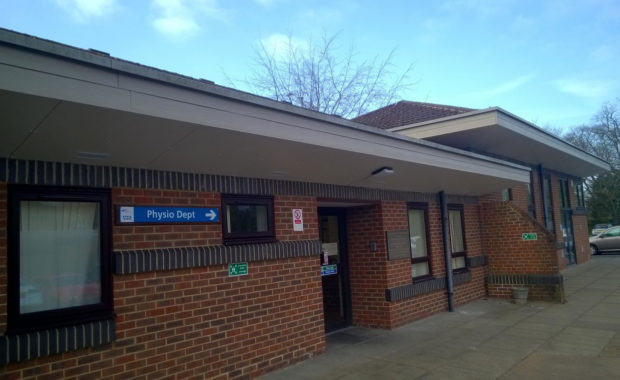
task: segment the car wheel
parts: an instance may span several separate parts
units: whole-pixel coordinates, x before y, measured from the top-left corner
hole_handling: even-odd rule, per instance
[[[598,248],[594,245],[590,245],[591,255],[598,255],[599,253]]]

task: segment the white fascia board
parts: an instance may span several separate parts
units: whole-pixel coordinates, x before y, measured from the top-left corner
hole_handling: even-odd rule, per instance
[[[191,123],[198,126],[219,128],[354,152],[461,171],[481,174],[523,182],[529,181],[529,168],[507,162],[429,142],[414,139],[333,117],[288,106],[296,112],[271,106],[275,101],[266,100],[263,105],[241,99],[220,96],[197,90],[118,71],[91,66],[83,67],[84,63],[46,55],[42,58],[39,52],[0,46],[0,69],[4,74],[0,76],[0,88],[11,91],[135,113]],[[40,63],[41,58],[45,59],[45,64]]]
[[[501,127],[519,134],[532,140],[546,145],[550,148],[565,153],[606,171],[610,169],[610,165],[603,160],[553,135],[515,115],[498,107],[494,107],[480,110],[428,121],[388,129],[393,132],[397,132],[415,138],[427,138],[491,126]]]
[[[518,133],[538,142],[569,155],[573,156],[592,165],[607,171],[611,169],[609,163],[573,145],[566,141],[551,134],[519,117],[500,108],[497,108],[496,111],[498,115],[498,125]]]

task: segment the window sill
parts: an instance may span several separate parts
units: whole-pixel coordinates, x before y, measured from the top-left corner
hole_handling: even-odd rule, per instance
[[[115,340],[116,334],[115,327],[115,323],[113,319],[104,320],[64,327],[38,331],[34,332],[0,336],[0,365],[31,360],[41,357],[62,353],[85,348],[98,346],[110,343]]]
[[[236,238],[234,239],[230,238],[223,241],[223,245],[229,246],[233,245],[254,244],[259,244],[274,243],[278,240],[274,237],[269,237],[257,238]]]
[[[418,283],[431,280],[435,278],[433,276],[429,274],[429,275],[420,276],[418,277],[413,277],[412,280],[413,283]]]

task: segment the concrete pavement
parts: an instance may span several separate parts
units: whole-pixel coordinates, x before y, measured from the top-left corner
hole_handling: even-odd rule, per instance
[[[264,380],[293,379],[565,379],[600,379],[620,378],[620,255],[603,255],[594,257],[587,263],[571,267],[563,271],[567,303],[557,304],[538,302],[516,305],[505,300],[495,299],[479,300],[457,308],[453,313],[444,312],[390,331],[353,327],[328,335],[326,353],[306,361],[263,376]]]

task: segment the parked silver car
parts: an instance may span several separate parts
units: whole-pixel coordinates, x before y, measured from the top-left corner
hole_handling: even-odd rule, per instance
[[[620,251],[620,226],[615,226],[605,230],[599,234],[595,236],[590,237],[589,240],[592,255],[595,255],[605,251]]]
[[[592,236],[598,235],[599,234],[607,229],[612,227],[612,224],[595,224],[592,230]]]

